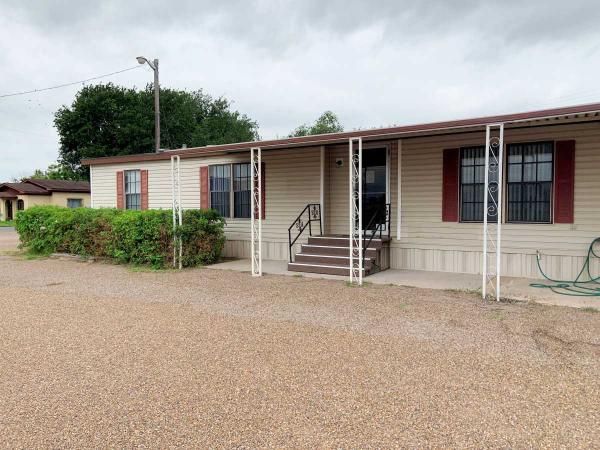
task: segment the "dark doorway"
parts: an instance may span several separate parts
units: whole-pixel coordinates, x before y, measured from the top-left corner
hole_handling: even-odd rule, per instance
[[[385,222],[385,207],[387,196],[387,148],[368,148],[363,150],[362,164],[363,214],[362,220],[364,229],[375,228],[377,224]],[[377,215],[370,228],[368,225],[374,215]]]
[[[6,216],[6,220],[13,220],[13,210],[12,201],[10,200],[6,200],[5,202]]]

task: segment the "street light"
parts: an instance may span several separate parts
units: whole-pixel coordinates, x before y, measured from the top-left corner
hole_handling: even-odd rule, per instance
[[[155,120],[155,151],[158,153],[160,150],[160,120],[159,97],[159,60],[155,59],[151,63],[146,57],[139,56],[136,58],[139,64],[143,64],[147,63],[150,68],[154,70],[154,98]]]

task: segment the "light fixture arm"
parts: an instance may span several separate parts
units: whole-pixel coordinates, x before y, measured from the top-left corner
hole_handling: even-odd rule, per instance
[[[159,84],[159,59],[154,59],[152,63],[146,58],[142,56],[139,56],[136,58],[139,64],[143,64],[147,63],[151,67],[154,72],[154,81],[153,85],[154,91],[154,98],[155,120],[155,151],[158,153],[160,150],[160,116],[159,95],[160,91]]]

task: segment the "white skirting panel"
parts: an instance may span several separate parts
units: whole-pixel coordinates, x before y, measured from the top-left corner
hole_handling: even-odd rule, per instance
[[[482,252],[453,250],[402,248],[392,247],[391,252],[391,268],[396,269],[420,270],[480,274],[481,272]],[[542,255],[541,265],[546,274],[552,278],[559,279],[572,279],[576,277],[585,261],[585,257],[577,256],[553,255]],[[502,273],[510,277],[542,278],[537,266],[535,254],[511,253],[504,253],[502,257]],[[591,274],[600,274],[600,261],[593,260],[591,266]]]
[[[390,264],[392,269],[420,270],[480,274],[481,272],[482,252],[471,251],[407,248],[391,247]],[[558,279],[573,279],[578,273],[586,258],[579,256],[549,255],[543,255],[541,263],[543,268],[550,277]],[[511,277],[541,278],[537,267],[535,254],[507,253],[502,255],[502,270],[505,275]],[[273,242],[263,241],[263,259],[288,261],[288,244],[284,242]],[[250,258],[250,241],[236,240],[227,240],[224,247],[223,256],[237,258]],[[591,269],[593,274],[600,274],[600,261],[593,260]],[[300,250],[300,244],[296,244],[294,254]]]
[[[280,260],[284,261],[289,259],[288,244],[283,242],[270,242],[263,240],[262,245],[262,258],[265,260]],[[250,258],[251,254],[251,250],[250,241],[236,240],[226,240],[223,252],[223,257],[238,258]],[[299,243],[295,245],[294,253],[300,252],[300,245]]]

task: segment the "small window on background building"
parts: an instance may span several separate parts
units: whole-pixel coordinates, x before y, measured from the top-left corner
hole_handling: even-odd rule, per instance
[[[68,199],[67,200],[67,207],[70,208],[79,208],[83,206],[83,201],[82,199],[78,199],[70,198]]]
[[[230,163],[225,165],[214,165],[209,167],[210,173],[210,206],[217,211],[224,217],[230,217],[230,206],[231,184],[231,167]]]
[[[511,144],[507,146],[508,157],[507,162],[507,184],[508,222],[551,223],[553,179],[553,157],[554,151],[552,142],[538,142],[536,143]]]
[[[18,199],[17,202],[17,210],[19,211],[23,211],[24,209],[24,201],[22,199]]]
[[[234,194],[234,218],[250,218],[251,200],[250,194],[251,192],[251,170],[249,162],[242,164],[233,164],[234,174],[234,180],[233,184]]]
[[[124,172],[125,190],[125,205],[126,209],[131,210],[141,210],[141,179],[140,170],[129,170]]]

